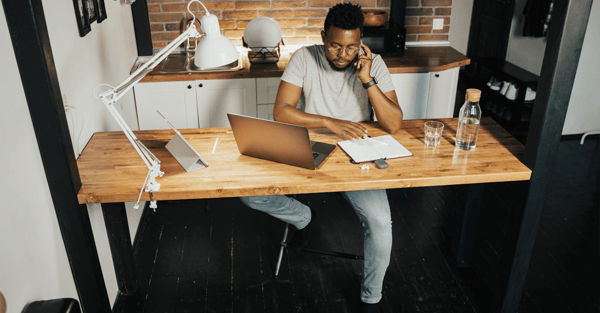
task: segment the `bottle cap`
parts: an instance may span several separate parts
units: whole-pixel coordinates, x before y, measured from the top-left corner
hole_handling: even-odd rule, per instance
[[[467,96],[467,101],[474,102],[479,102],[481,94],[481,91],[477,89],[471,88],[469,90],[468,88],[466,92]]]

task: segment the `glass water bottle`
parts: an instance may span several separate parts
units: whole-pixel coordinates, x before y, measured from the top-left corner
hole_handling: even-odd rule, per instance
[[[456,148],[463,150],[472,150],[476,147],[476,143],[479,125],[481,120],[481,109],[479,103],[481,91],[477,89],[467,89],[466,101],[460,109],[459,117],[459,121],[456,139]]]

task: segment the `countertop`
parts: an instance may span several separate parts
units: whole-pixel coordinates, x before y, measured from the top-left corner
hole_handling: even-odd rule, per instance
[[[383,57],[384,61],[388,67],[390,73],[421,73],[441,71],[470,64],[470,59],[454,49],[448,46],[440,47],[408,47],[403,57]],[[183,81],[196,80],[219,79],[248,78],[281,77],[289,59],[289,54],[284,53],[278,63],[266,64],[251,64],[245,56],[244,59],[245,67],[241,70],[233,72],[197,73],[159,73],[156,68],[140,81],[143,82]]]

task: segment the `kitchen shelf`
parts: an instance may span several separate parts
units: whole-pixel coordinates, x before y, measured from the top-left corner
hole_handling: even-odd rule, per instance
[[[480,103],[484,116],[490,116],[504,128],[510,132],[517,138],[526,136],[529,126],[529,121],[533,107],[533,101],[525,101],[526,92],[528,87],[535,91],[540,77],[531,73],[511,63],[501,59],[495,58],[481,58],[477,60],[477,68],[475,72],[473,85],[482,90],[482,94]],[[511,100],[507,98],[498,91],[491,89],[487,84],[491,77],[495,77],[498,82],[506,81],[511,82],[519,89],[515,100]],[[506,110],[510,112],[510,118],[506,118],[507,114]],[[495,105],[497,110],[492,110]]]

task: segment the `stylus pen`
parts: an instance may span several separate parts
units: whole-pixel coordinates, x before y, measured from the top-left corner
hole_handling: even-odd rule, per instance
[[[214,145],[211,155],[214,154],[215,150],[216,150],[217,144],[219,139],[217,138]]]

